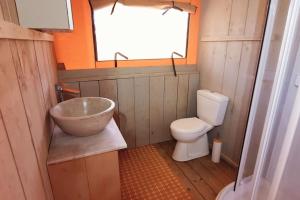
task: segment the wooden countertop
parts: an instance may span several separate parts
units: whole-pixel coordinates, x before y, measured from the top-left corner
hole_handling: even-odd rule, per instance
[[[103,153],[123,149],[128,147],[121,133],[113,118],[101,133],[94,135],[86,137],[79,137],[73,136],[66,134],[57,126],[55,127],[53,135],[50,146],[48,158],[47,163],[48,165],[55,164],[85,157]]]

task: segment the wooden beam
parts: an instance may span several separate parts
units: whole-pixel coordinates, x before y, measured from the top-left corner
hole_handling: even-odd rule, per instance
[[[235,41],[260,41],[262,40],[262,36],[251,36],[235,35],[226,35],[224,36],[204,36],[200,38],[200,42],[218,42]]]
[[[163,66],[159,67],[152,67],[130,68],[116,68],[98,69],[94,69],[72,70],[58,70],[58,80],[65,82],[84,81],[101,80],[113,79],[124,78],[145,77],[154,76],[173,75],[172,68],[171,66]],[[197,71],[197,65],[184,65],[182,66],[176,66],[177,73],[178,75],[196,73]]]
[[[157,0],[118,0],[118,3],[120,3],[126,6],[131,6],[146,7],[162,9],[163,10],[167,9],[172,8],[173,5],[179,8],[183,11],[193,14],[195,13],[197,9],[197,4],[196,6],[194,2],[191,2],[188,0],[181,1]],[[115,0],[90,0],[91,4],[94,9],[97,9],[112,5],[115,3]]]
[[[5,39],[24,40],[33,40],[38,41],[36,40],[45,41],[53,41],[54,39],[55,38],[51,35],[47,33],[43,33],[38,31],[31,30],[26,28],[23,28],[18,25],[8,22],[1,20],[0,21],[0,39]]]

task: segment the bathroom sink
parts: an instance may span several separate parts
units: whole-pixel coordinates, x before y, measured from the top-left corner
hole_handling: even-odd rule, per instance
[[[57,125],[66,133],[76,136],[87,136],[96,134],[101,132],[112,118],[115,106],[115,103],[111,100],[106,98],[98,97],[85,97],[81,98],[74,98],[60,103],[50,109],[50,114],[54,120]]]

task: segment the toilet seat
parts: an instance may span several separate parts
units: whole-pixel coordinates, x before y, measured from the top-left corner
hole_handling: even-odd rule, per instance
[[[206,133],[208,129],[212,128],[212,126],[206,122],[198,118],[194,117],[192,118],[185,118],[176,120],[173,122],[172,122],[170,127],[172,131],[174,131],[180,134],[193,134],[198,133],[196,134],[202,133]],[[200,136],[199,134],[198,136]]]

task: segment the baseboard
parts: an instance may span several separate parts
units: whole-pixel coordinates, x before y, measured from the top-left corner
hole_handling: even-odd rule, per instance
[[[229,157],[223,153],[221,153],[221,159],[225,161],[226,163],[235,168],[238,168],[239,167],[238,163],[237,163],[234,161]],[[210,143],[209,147],[211,153],[212,151],[212,145]]]
[[[239,165],[237,163],[227,156],[225,154],[221,153],[221,156],[222,160],[223,160],[231,166],[235,168],[238,168]]]

